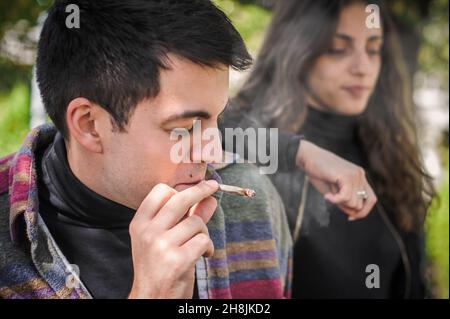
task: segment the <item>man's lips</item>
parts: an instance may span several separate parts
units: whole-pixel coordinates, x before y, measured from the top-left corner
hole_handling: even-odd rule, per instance
[[[179,183],[174,186],[174,189],[178,191],[182,191],[188,188],[192,187],[196,185],[202,181],[203,181],[203,179],[199,179],[194,182],[180,183]]]

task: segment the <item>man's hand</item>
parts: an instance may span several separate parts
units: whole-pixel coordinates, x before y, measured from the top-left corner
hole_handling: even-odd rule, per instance
[[[142,203],[130,225],[129,229],[131,238],[134,279],[129,298],[192,298],[195,275],[195,263],[202,256],[208,257],[213,255],[214,247],[208,233],[206,224],[212,216],[218,203],[211,195],[219,189],[216,181],[208,181],[179,192],[163,184],[156,185]]]
[[[354,220],[363,218],[367,216],[377,201],[376,195],[366,179],[365,172],[362,168],[331,153],[307,141],[302,140],[297,155],[297,167],[303,169],[310,179],[311,182],[319,192],[325,195],[325,199],[336,205],[349,216],[349,220]],[[359,191],[364,191],[367,195],[365,199],[358,195]]]

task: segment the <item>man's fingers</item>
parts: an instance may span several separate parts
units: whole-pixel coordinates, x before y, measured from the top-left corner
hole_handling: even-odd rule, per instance
[[[166,204],[161,210],[159,214],[155,217],[155,221],[164,229],[170,229],[180,221],[189,210],[193,206],[213,194],[218,190],[218,183],[215,181],[209,180],[211,181],[205,181],[176,194],[169,199]]]
[[[213,215],[217,207],[217,200],[213,197],[211,196],[204,199],[200,202],[196,204],[191,208],[189,212],[189,216],[196,215],[202,218],[203,222],[207,224]]]
[[[153,219],[159,210],[169,201],[171,197],[177,193],[177,191],[165,184],[156,184],[141,204],[134,217],[134,222],[144,222]]]
[[[191,239],[184,244],[181,248],[186,252],[187,256],[192,256],[201,257],[199,256],[209,257],[213,256],[214,252],[214,246],[212,241],[209,236],[203,233],[199,233]]]
[[[181,246],[198,234],[203,233],[209,237],[209,233],[206,225],[201,218],[197,215],[193,215],[185,219],[179,223],[174,227],[168,231],[167,231],[166,235],[168,240],[173,243],[177,246]]]

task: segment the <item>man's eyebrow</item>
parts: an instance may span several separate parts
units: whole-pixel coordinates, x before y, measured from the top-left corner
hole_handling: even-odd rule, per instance
[[[207,112],[203,111],[186,111],[180,114],[178,114],[172,115],[163,121],[162,125],[165,125],[169,123],[174,121],[186,119],[197,118],[207,119],[211,118],[211,114]]]
[[[169,116],[168,118],[163,121],[162,125],[165,125],[171,122],[179,120],[195,118],[209,119],[212,117],[210,113],[203,111],[200,110],[196,111],[187,111],[180,114],[177,114]],[[223,115],[227,109],[230,103],[230,100],[227,100],[227,102],[224,108],[218,116],[219,117]]]

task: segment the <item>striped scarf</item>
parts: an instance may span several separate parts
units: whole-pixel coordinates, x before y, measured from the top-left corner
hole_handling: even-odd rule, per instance
[[[258,168],[250,164],[228,164],[215,169],[209,166],[208,175],[226,184],[254,188],[258,195],[251,200],[226,194],[218,195],[218,207],[207,226],[215,248],[215,254],[210,258],[201,258],[196,265],[196,274],[199,296],[203,299],[247,298],[251,299],[264,298],[290,298],[292,272],[292,244],[282,202],[268,178],[259,174]],[[47,124],[31,130],[19,151],[0,160],[0,298],[92,298],[76,271],[60,250],[39,214],[38,196],[35,161],[35,154],[47,148],[53,140],[57,130],[51,125]]]

